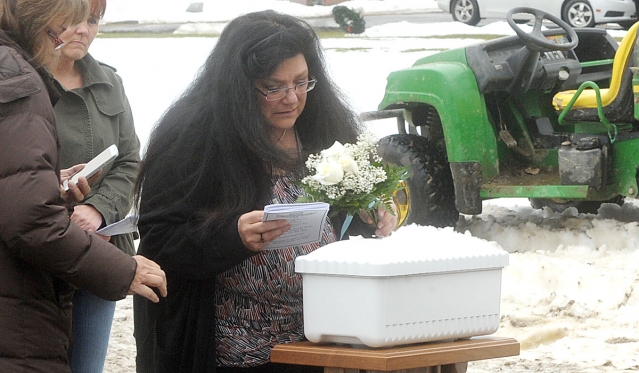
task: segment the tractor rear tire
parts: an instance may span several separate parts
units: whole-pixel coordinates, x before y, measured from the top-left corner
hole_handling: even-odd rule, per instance
[[[429,225],[437,227],[455,226],[459,218],[459,213],[455,206],[455,196],[452,175],[445,151],[429,140],[419,135],[405,134],[395,134],[383,138],[379,141],[378,153],[385,162],[401,166],[410,166],[410,177],[406,180],[407,190],[407,196],[402,196],[408,200],[409,208],[405,224]]]

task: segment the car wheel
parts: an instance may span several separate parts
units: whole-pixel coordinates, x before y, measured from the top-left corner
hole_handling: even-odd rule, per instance
[[[452,16],[455,21],[461,22],[469,25],[474,26],[478,24],[480,20],[479,8],[476,0],[453,0],[451,4],[451,10]]]
[[[574,28],[579,27],[594,27],[595,25],[594,12],[592,7],[587,0],[568,0],[564,6],[562,14],[562,19],[572,27]]]
[[[419,135],[407,134],[389,135],[381,139],[378,146],[378,154],[387,162],[398,165],[410,167],[410,176],[405,182],[405,187],[395,197],[401,205],[408,205],[408,211],[405,215],[405,224],[430,225],[440,227],[455,226],[459,218],[459,214],[455,206],[455,198],[453,180],[446,154],[442,149],[429,140]]]
[[[575,207],[579,213],[596,214],[601,205],[605,203],[612,203],[621,206],[624,202],[624,196],[617,196],[609,200],[603,201],[574,201],[550,199],[530,199],[532,207],[536,209],[541,209],[545,207],[549,207],[554,211],[560,213],[571,207]]]

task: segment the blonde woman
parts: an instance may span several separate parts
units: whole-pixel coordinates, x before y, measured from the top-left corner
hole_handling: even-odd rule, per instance
[[[60,57],[47,65],[59,85],[60,98],[54,108],[57,119],[61,167],[65,168],[80,163],[85,163],[113,143],[118,146],[119,154],[115,160],[103,168],[99,178],[92,186],[91,193],[79,204],[75,205],[70,219],[85,229],[94,232],[101,227],[125,218],[132,206],[134,184],[140,163],[140,143],[136,134],[131,110],[121,79],[114,68],[95,60],[89,53],[89,49],[99,30],[99,22],[106,10],[106,0],[89,0],[90,10],[88,17],[80,23],[68,27],[58,36],[66,43],[57,52]],[[115,302],[102,299],[83,289],[77,289],[73,299],[73,312],[71,370],[75,373],[101,373],[105,362],[115,306]],[[135,254],[133,234],[129,233],[110,237],[110,242],[129,255]]]

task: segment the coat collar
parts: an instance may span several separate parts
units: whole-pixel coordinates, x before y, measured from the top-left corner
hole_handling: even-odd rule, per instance
[[[109,80],[100,63],[96,60],[88,53],[86,56],[76,62],[83,76],[84,82],[84,87],[90,87],[94,85],[106,84],[110,88],[114,88],[110,80]]]
[[[115,69],[96,60],[88,53],[85,57],[75,62],[83,76],[83,87],[79,89],[74,89],[69,92],[82,96],[89,91],[98,109],[105,115],[112,116],[123,113],[127,108],[123,105],[126,101],[120,86],[115,86],[117,83],[117,78],[115,74]]]

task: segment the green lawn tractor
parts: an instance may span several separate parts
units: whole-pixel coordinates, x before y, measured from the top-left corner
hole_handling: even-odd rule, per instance
[[[457,49],[449,50],[419,59],[409,68],[392,72],[388,77],[384,97],[377,111],[362,113],[363,120],[398,117],[398,133],[380,139],[378,152],[387,162],[410,167],[411,176],[396,198],[401,220],[406,224],[454,226],[460,213],[473,215],[482,213],[482,201],[502,197],[527,197],[535,208],[549,207],[558,212],[574,206],[582,213],[595,213],[602,203],[622,204],[625,197],[635,198],[638,192],[637,171],[639,163],[639,75],[635,78],[637,59],[635,44],[639,23],[630,28],[620,44],[603,29],[595,28],[574,29],[558,18],[533,8],[515,8],[508,13],[507,21],[517,34]],[[535,17],[532,31],[526,33],[512,17],[521,12]]]

